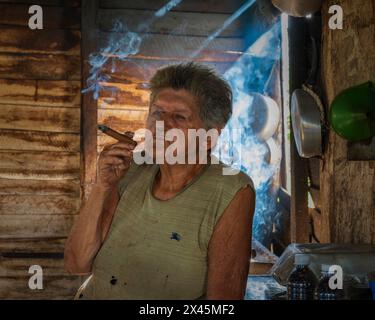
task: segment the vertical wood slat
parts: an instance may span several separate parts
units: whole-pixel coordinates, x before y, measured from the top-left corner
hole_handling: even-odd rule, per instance
[[[308,202],[307,193],[308,195],[307,172],[307,161],[299,156],[295,143],[293,133],[293,128],[291,128],[291,143],[290,147],[291,157],[291,243],[305,243],[309,242],[309,225]],[[290,92],[292,93],[295,89],[300,88],[305,80],[307,74],[306,57],[306,53],[304,48],[306,36],[306,31],[305,20],[289,17],[289,35],[290,53],[289,57],[290,65]]]
[[[81,143],[82,148],[81,167],[81,181],[83,201],[87,198],[92,186],[96,182],[97,152],[97,102],[93,97],[92,92],[83,94],[82,98],[81,117],[82,138]],[[98,11],[99,1],[97,0],[82,0],[81,7],[81,24],[82,28],[81,32],[82,40],[82,88],[86,88],[87,84],[86,81],[90,74],[89,55],[96,51],[96,43],[95,35],[97,34],[96,29],[96,16]]]

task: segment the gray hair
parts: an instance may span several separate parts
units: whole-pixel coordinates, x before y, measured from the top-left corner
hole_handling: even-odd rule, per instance
[[[152,102],[160,90],[167,88],[180,89],[184,89],[197,98],[199,109],[200,107],[200,117],[204,123],[207,129],[218,127],[223,128],[231,116],[232,112],[232,92],[228,83],[211,69],[203,65],[191,62],[187,63],[172,65],[159,69],[150,80],[151,98]]]

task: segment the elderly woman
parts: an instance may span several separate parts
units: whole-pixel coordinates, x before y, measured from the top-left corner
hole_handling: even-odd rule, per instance
[[[246,287],[251,247],[251,230],[255,199],[255,193],[251,179],[242,172],[234,175],[223,175],[224,164],[203,163],[147,164],[137,165],[133,160],[133,146],[122,141],[104,149],[99,158],[97,180],[73,227],[65,247],[65,263],[67,271],[73,274],[92,274],[81,287],[77,296],[83,299],[243,299]],[[179,129],[187,136],[189,129],[216,129],[220,132],[230,117],[232,106],[232,93],[227,83],[208,68],[194,63],[171,66],[158,70],[150,82],[151,96],[147,126],[156,141],[156,121],[163,121],[166,130]],[[211,140],[204,144],[208,155],[214,144]],[[165,141],[164,148],[168,148],[170,141]],[[187,143],[186,148],[193,145]]]

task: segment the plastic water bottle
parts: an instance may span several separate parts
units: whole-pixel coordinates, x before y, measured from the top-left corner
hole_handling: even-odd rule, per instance
[[[321,274],[315,293],[315,298],[318,300],[338,300],[343,299],[344,295],[343,290],[337,289],[333,289],[331,288],[329,283],[330,279],[334,274],[334,272],[330,272],[330,265],[323,264],[321,267]]]
[[[296,254],[294,263],[295,267],[293,271],[289,277],[287,285],[287,290],[288,300],[314,300],[314,292],[315,288],[316,280],[315,276],[308,266],[310,261],[309,256],[304,254]]]

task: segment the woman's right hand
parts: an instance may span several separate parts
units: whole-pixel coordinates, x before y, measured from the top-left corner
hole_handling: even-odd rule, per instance
[[[105,188],[110,188],[114,187],[129,168],[132,160],[133,154],[134,146],[125,142],[119,142],[114,144],[104,147],[99,157],[98,166],[98,183]]]

